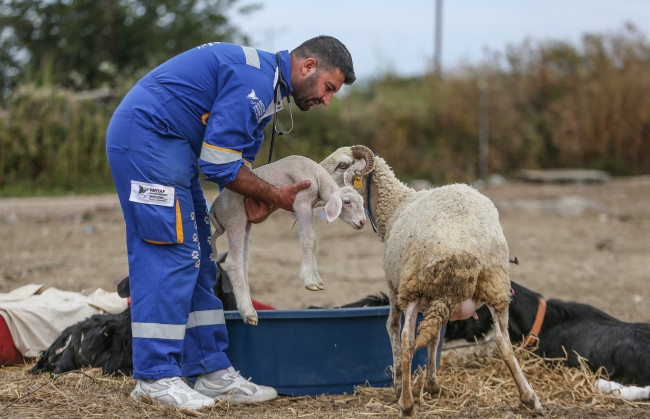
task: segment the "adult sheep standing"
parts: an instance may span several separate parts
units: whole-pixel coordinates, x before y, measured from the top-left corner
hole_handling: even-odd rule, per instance
[[[384,268],[390,303],[390,311],[387,328],[393,352],[394,382],[401,417],[414,414],[414,401],[411,388],[411,366],[414,350],[428,345],[428,359],[424,389],[435,396],[440,389],[436,376],[436,350],[441,326],[449,320],[458,320],[472,316],[480,305],[486,304],[492,313],[499,351],[518,387],[521,403],[538,413],[543,411],[540,401],[524,376],[514,355],[508,334],[508,309],[511,296],[508,247],[500,224],[497,210],[489,199],[470,186],[457,184],[417,191],[399,181],[384,159],[374,156],[371,150],[364,146],[341,147],[320,163],[340,185],[351,185],[360,190],[369,218],[381,241],[385,242]],[[424,313],[416,338],[415,329],[418,312]],[[404,326],[400,329],[402,311],[404,315]]]

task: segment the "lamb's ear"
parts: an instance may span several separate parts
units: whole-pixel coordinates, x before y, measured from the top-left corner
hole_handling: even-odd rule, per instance
[[[339,194],[333,194],[328,201],[325,206],[325,210],[326,218],[328,222],[332,222],[338,218],[341,212],[342,208],[342,200]]]

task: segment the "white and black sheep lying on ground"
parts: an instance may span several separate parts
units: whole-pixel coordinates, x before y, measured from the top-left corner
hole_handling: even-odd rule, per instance
[[[442,325],[448,321],[471,316],[479,306],[486,304],[493,314],[498,349],[518,387],[520,400],[524,405],[538,413],[543,411],[540,401],[524,376],[514,355],[508,334],[508,308],[511,296],[508,247],[500,224],[497,210],[489,199],[467,185],[457,184],[420,191],[416,191],[399,181],[384,159],[375,156],[366,146],[341,147],[320,163],[339,185],[354,185],[364,197],[369,218],[379,237],[385,243],[384,268],[390,303],[390,311],[387,328],[393,352],[394,382],[401,416],[411,416],[415,409],[411,385],[411,367],[414,350],[428,345],[428,359],[424,389],[433,395],[437,395],[440,389],[436,376],[436,350]],[[425,313],[416,337],[415,328],[418,311]],[[400,326],[402,314],[404,312],[404,326]]]
[[[580,367],[579,357],[585,358],[587,365],[594,372],[604,367],[603,375],[613,381],[600,380],[596,383],[599,391],[619,395],[623,398],[630,400],[650,399],[650,323],[631,323],[623,322],[590,305],[553,299],[546,300],[539,294],[513,281],[511,284],[514,291],[509,310],[509,334],[512,343],[526,342],[533,352],[545,358],[558,359],[565,359],[564,363],[570,367]],[[445,340],[462,339],[472,342],[487,335],[492,329],[492,320],[489,310],[483,307],[477,311],[478,317],[449,323],[445,335]],[[616,388],[616,383],[631,387]]]
[[[351,187],[339,187],[323,168],[312,160],[301,156],[290,156],[254,169],[255,174],[267,182],[277,187],[281,187],[304,180],[311,180],[310,187],[298,193],[293,204],[302,250],[300,277],[305,288],[314,291],[325,289],[323,282],[319,275],[315,253],[316,247],[316,239],[313,224],[313,209],[320,202],[325,202],[325,212],[328,223],[339,218],[357,230],[365,226],[365,214],[363,206],[363,198]],[[226,232],[228,239],[229,251],[224,266],[229,275],[239,312],[245,323],[254,325],[258,324],[258,316],[252,304],[249,290],[248,263],[251,223],[247,220],[243,196],[225,188],[215,199],[210,208],[210,219],[214,228],[212,239],[213,254],[217,254],[216,243],[218,237]]]

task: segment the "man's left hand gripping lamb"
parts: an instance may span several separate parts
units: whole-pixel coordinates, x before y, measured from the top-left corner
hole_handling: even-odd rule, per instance
[[[272,185],[280,187],[304,180],[311,180],[311,186],[297,194],[293,206],[297,222],[299,236],[302,248],[302,259],[300,277],[305,288],[314,291],[323,290],[324,286],[318,272],[315,253],[316,239],[313,224],[313,208],[324,201],[327,221],[332,222],[338,217],[357,230],[364,227],[366,220],[363,204],[363,198],[352,187],[339,187],[323,167],[308,158],[300,156],[290,156],[254,169],[255,174]],[[230,278],[238,309],[245,323],[257,326],[258,317],[251,300],[248,282],[248,259],[251,224],[247,219],[243,196],[225,188],[215,199],[210,208],[210,219],[215,230],[212,235],[212,253],[217,255],[216,239],[226,231],[230,250],[223,265]]]

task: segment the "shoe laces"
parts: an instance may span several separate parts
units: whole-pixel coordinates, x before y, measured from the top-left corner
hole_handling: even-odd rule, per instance
[[[181,378],[177,376],[178,377],[171,377],[165,380],[168,384],[170,386],[170,390],[179,391],[184,393],[188,395],[194,395],[195,393]]]
[[[237,370],[233,370],[232,372],[228,372],[221,377],[225,380],[230,380],[239,385],[244,385],[250,381],[246,379],[240,374],[241,373]]]

